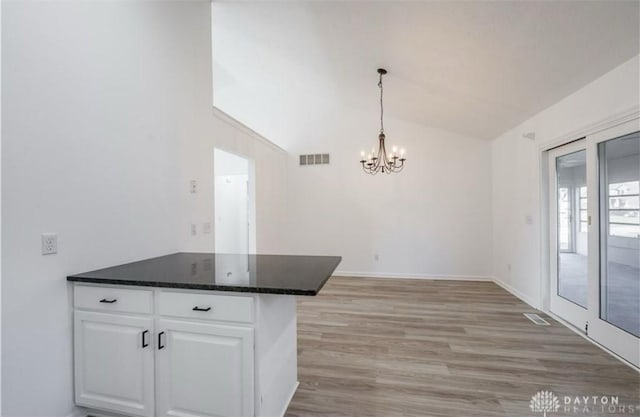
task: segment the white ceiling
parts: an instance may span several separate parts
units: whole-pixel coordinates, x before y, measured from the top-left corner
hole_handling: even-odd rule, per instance
[[[407,121],[490,140],[638,54],[640,47],[640,2],[594,1],[353,2],[261,2],[214,2],[213,15],[214,65],[214,101],[217,91],[229,97],[236,93],[246,101],[248,92],[257,102],[274,104],[262,107],[255,120],[240,120],[262,133],[271,134],[267,120],[291,121],[304,119],[306,114],[314,111],[315,103],[335,103],[377,112],[377,68],[382,66],[390,70],[385,79],[385,115]]]

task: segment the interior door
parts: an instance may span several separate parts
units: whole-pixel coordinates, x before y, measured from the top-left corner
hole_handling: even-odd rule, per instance
[[[597,233],[592,233],[589,240],[589,251],[595,255],[590,258],[589,303],[589,336],[636,366],[640,367],[640,134],[640,122],[636,119],[587,137],[590,154],[590,188],[597,190],[598,202],[589,208]]]
[[[241,327],[162,319],[158,320],[159,330],[158,348],[156,358],[157,376],[156,387],[158,416],[185,417],[232,417],[253,416],[253,329]]]
[[[75,395],[77,404],[95,408],[106,409],[130,415],[150,417],[154,415],[154,371],[153,367],[154,355],[151,339],[153,322],[153,318],[137,317],[120,314],[109,314],[92,312],[76,311],[74,315],[75,337]]]
[[[580,140],[549,151],[550,231],[550,271],[551,275],[550,290],[550,311],[586,332],[588,300],[588,230],[589,220],[587,211],[589,192],[587,185],[587,161],[586,140]]]

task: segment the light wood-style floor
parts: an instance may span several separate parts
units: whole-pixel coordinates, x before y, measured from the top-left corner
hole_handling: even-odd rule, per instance
[[[620,404],[630,404],[639,407],[632,415],[640,415],[640,375],[633,370],[545,315],[551,326],[536,326],[524,317],[522,312],[537,312],[492,282],[480,282],[345,278],[332,277],[318,297],[299,297],[298,310],[299,387],[287,412],[286,417],[311,416],[543,416],[528,409],[531,397],[540,390],[551,390],[562,399],[564,395],[618,395]],[[619,415],[591,411],[587,416]],[[548,415],[586,415],[572,412]]]

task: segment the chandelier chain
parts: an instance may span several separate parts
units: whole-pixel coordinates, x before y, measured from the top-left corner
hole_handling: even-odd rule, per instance
[[[381,108],[380,117],[380,122],[381,126],[380,133],[384,133],[383,114],[384,114],[383,101],[383,90],[382,73],[380,73],[379,77],[379,81],[378,85],[380,89],[380,110]]]

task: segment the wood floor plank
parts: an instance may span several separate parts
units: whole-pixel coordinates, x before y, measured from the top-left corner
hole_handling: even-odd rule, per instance
[[[547,316],[550,326],[536,326],[521,314],[536,311],[492,282],[380,279],[333,277],[318,296],[298,298],[298,360],[300,385],[287,412],[286,417],[325,417],[508,416],[541,416],[529,410],[529,400],[540,390],[551,390],[559,396],[618,395],[620,404],[640,405],[640,374]],[[628,413],[577,413],[573,410],[569,415],[636,415]]]

